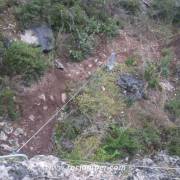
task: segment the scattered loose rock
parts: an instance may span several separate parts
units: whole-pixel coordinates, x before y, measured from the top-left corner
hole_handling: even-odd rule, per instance
[[[118,85],[123,89],[123,93],[129,98],[132,100],[138,100],[143,98],[144,96],[144,84],[143,80],[141,80],[135,76],[131,74],[124,74],[120,75],[120,76],[118,80]]]
[[[21,40],[26,43],[31,44],[29,45],[41,46],[43,52],[47,53],[53,49],[54,49],[54,38],[53,33],[51,28],[45,25],[43,25],[38,27],[37,27],[26,30],[25,31],[24,33],[20,35]]]
[[[125,164],[120,163],[114,166],[93,164],[89,164],[85,166],[74,166],[62,161],[56,157],[52,156],[36,156],[28,160],[21,161],[17,161],[18,159],[10,163],[6,160],[0,163],[0,179],[5,180],[3,179],[10,180],[15,180],[24,179],[22,180],[39,179],[41,180],[46,179],[60,179],[69,180],[73,179],[84,180],[98,180],[102,179],[115,180],[160,180],[164,179],[169,180],[178,179],[180,176],[180,171],[178,171],[180,167],[180,157],[172,157],[167,155],[163,153],[160,153],[152,157],[148,157],[141,160],[135,160],[131,162],[129,167],[127,163]],[[171,169],[176,168],[178,169]]]
[[[63,103],[66,103],[67,97],[66,93],[62,93],[61,95],[61,99]]]
[[[38,46],[40,45],[37,37],[33,31],[34,30],[25,30],[25,32],[24,33],[20,35],[21,41],[22,41],[28,44]]]
[[[8,137],[7,136],[4,132],[5,131],[1,131],[0,134],[0,141],[6,141]]]
[[[41,94],[38,98],[41,100],[46,101],[46,98],[45,94]]]
[[[54,63],[54,64],[57,69],[64,70],[64,66],[59,60],[55,60]]]
[[[35,116],[34,115],[30,115],[29,118],[32,122],[33,121],[35,120]]]
[[[169,81],[165,80],[159,83],[161,87],[165,90],[172,92],[176,89],[171,85]]]
[[[15,137],[16,136],[19,136],[24,134],[24,130],[20,128],[17,128],[14,132]]]
[[[38,27],[37,27],[32,30],[35,32],[35,33],[38,39],[40,46],[41,44],[42,51],[46,53],[52,50],[53,48],[54,50],[54,38],[53,33],[51,28],[45,25],[43,25]]]

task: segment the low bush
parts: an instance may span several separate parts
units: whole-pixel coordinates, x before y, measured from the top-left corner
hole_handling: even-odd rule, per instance
[[[135,66],[137,64],[136,59],[135,57],[131,56],[127,58],[125,62],[126,65],[129,66]]]
[[[175,155],[180,156],[180,137],[179,139],[180,135],[180,128],[178,127],[173,128],[165,129],[163,133],[165,143],[164,141],[165,146],[164,144],[165,147],[163,148],[168,150],[166,151],[168,151],[170,155]]]
[[[52,26],[53,30],[56,32],[66,33],[71,34],[73,38],[69,45],[67,42],[67,48],[69,52],[69,56],[74,60],[77,61],[81,60],[91,53],[94,48],[95,48],[96,40],[94,37],[94,35],[104,34],[109,37],[116,36],[117,32],[120,22],[116,22],[111,14],[106,11],[107,7],[108,6],[104,0],[94,0],[89,2],[83,1],[74,0],[70,1],[61,1],[61,2],[54,0],[41,0],[37,1],[33,0],[22,5],[17,7],[16,12],[17,19],[19,20],[21,27],[29,27],[37,25],[43,22],[48,24]],[[91,6],[94,10],[90,9]]]
[[[121,95],[119,87],[116,84],[117,78],[119,74],[118,70],[111,73],[110,73],[105,70],[101,69],[94,75],[88,85],[80,95],[75,99],[75,103],[76,103],[80,111],[84,113],[89,115],[91,117],[96,117],[97,115],[100,116],[108,118],[117,115],[124,107],[124,101]]]
[[[160,134],[157,130],[152,127],[146,127],[143,129],[136,129],[124,128],[116,126],[112,126],[106,138],[101,147],[96,153],[95,158],[96,160],[105,161],[117,160],[118,159],[128,157],[126,156],[131,157],[137,153],[146,154],[150,153],[161,148],[161,139]]]
[[[157,65],[152,63],[148,63],[145,70],[144,75],[145,80],[148,82],[148,86],[151,88],[157,88],[159,85],[159,75],[157,71],[157,67],[158,67]]]
[[[21,75],[25,83],[30,83],[33,81],[37,81],[42,74],[43,74],[47,67],[47,65],[45,59],[42,55],[40,49],[34,48],[24,43],[20,42],[13,42],[10,47],[6,50],[5,55],[5,57],[3,63],[3,72],[1,72],[5,75],[9,75],[12,76],[17,75]]]
[[[152,1],[152,8],[150,9],[150,13],[149,13],[153,18],[162,20],[167,23],[178,23],[179,11],[180,5],[178,1],[176,0],[156,0]]]
[[[140,145],[136,139],[134,138],[133,133],[134,132],[129,129],[121,128],[119,128],[113,126],[110,131],[106,139],[105,138],[105,142],[100,149],[96,152],[95,159],[102,161],[107,161],[114,160],[119,158],[123,158],[125,157],[134,155],[138,150],[140,147]]]
[[[170,113],[174,115],[179,118],[180,116],[180,94],[176,94],[178,95],[173,99],[168,102],[165,107],[167,108],[165,109],[168,109]]]
[[[137,13],[140,9],[140,0],[119,0],[120,7],[121,5],[129,14],[133,14],[133,15],[137,14]]]
[[[0,13],[4,10],[7,4],[6,0],[0,0]]]
[[[29,1],[24,4],[24,3],[16,7],[16,16],[21,26],[28,28],[29,27],[34,25],[38,25],[43,22],[49,22],[49,13],[51,6],[51,2],[48,0],[31,0],[33,1]]]
[[[7,88],[2,90],[1,89],[0,96],[0,116],[5,118],[6,116],[6,119],[15,120],[19,117],[19,111],[17,106],[14,100],[15,95],[13,91]]]
[[[169,75],[170,71],[170,64],[173,58],[173,54],[171,50],[172,49],[163,49],[162,53],[161,64],[160,62],[161,75],[165,77],[166,79]]]

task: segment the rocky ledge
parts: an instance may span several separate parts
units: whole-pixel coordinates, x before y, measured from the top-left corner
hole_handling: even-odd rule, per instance
[[[53,156],[46,156],[42,155],[40,156],[36,156],[29,160],[22,161],[17,159],[12,161],[5,159],[0,158],[0,180],[36,180],[34,179],[43,180],[47,179],[68,180],[101,180],[117,180],[121,179],[123,180],[127,179],[128,180],[174,180],[180,178],[180,157],[173,157],[169,156],[162,152],[152,157],[147,157],[140,160],[140,158],[134,160],[129,164],[123,164],[119,162],[115,165],[108,165],[110,164],[100,165],[92,164],[77,166],[73,166]]]

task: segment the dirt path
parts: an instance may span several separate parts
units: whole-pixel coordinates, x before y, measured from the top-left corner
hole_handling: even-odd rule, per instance
[[[113,50],[116,52],[118,62],[123,62],[127,57],[135,52],[141,53],[142,52],[146,54],[144,51],[148,53],[150,49],[157,48],[158,44],[153,42],[151,47],[151,44],[142,45],[133,37],[128,36],[125,32],[121,32],[121,35],[115,39],[111,42],[107,43],[102,43],[97,49],[93,56],[88,58],[81,63],[77,63],[63,62],[65,67],[65,71],[54,69],[49,71],[43,78],[40,83],[34,85],[30,88],[25,89],[21,96],[19,97],[21,102],[22,108],[22,120],[17,124],[18,128],[19,126],[26,132],[27,136],[22,136],[19,140],[21,145],[25,142],[48,120],[57,108],[63,105],[62,97],[62,93],[65,93],[66,89],[66,85],[72,81],[80,81],[85,79],[100,65],[106,62],[108,58]],[[52,136],[55,120],[54,120],[49,124],[33,139],[23,148],[21,152],[25,153],[30,156],[41,154],[51,154],[53,149]]]

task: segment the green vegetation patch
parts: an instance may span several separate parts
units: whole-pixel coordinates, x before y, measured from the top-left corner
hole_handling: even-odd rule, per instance
[[[19,117],[20,113],[19,115],[19,110],[17,105],[14,99],[15,97],[15,95],[13,91],[8,88],[1,90],[0,95],[0,116],[5,118],[6,116],[6,119],[15,120]]]
[[[133,157],[136,153],[141,154],[149,154],[155,151],[162,150],[166,150],[169,154],[174,155],[180,156],[180,128],[155,129],[155,128],[149,126],[145,127],[142,129],[133,129],[120,127],[116,126],[112,126],[110,129],[108,134],[104,141],[100,147],[96,152],[94,158],[95,160],[102,161],[113,161],[117,160],[121,158],[129,157]]]
[[[176,116],[178,119],[180,116],[180,93],[178,93],[175,98],[172,99],[168,102],[167,103],[165,107],[165,108],[169,110],[169,112]]]
[[[159,85],[159,76],[158,67],[157,69],[158,65],[153,63],[148,63],[145,69],[144,73],[144,77],[147,82],[148,82],[148,86],[151,88],[157,88]]]
[[[153,150],[160,146],[161,142],[160,139],[160,135],[157,130],[153,129],[155,128],[146,127],[143,129],[133,129],[120,127],[116,126],[112,126],[110,129],[108,134],[104,142],[98,151],[96,152],[95,159],[101,161],[111,161],[116,160],[121,158],[130,157],[134,156],[137,153],[141,153],[141,154],[153,152]]]
[[[133,14],[133,15],[137,14],[140,10],[140,0],[119,0],[120,7],[121,5],[129,14]]]
[[[108,13],[107,8],[111,11],[110,5],[111,3],[107,0],[94,0],[90,2],[76,0],[70,1],[61,1],[61,2],[54,0],[33,0],[16,7],[16,16],[21,26],[26,28],[39,25],[43,22],[49,24],[53,29],[56,34],[58,32],[70,34],[72,38],[68,44],[66,41],[66,49],[68,50],[68,54],[73,60],[77,61],[81,60],[91,53],[96,46],[97,35],[105,34],[106,36],[111,37],[116,35],[119,27],[121,23],[116,21],[112,15]]]
[[[47,67],[47,64],[45,59],[42,55],[40,49],[34,48],[24,43],[20,42],[16,41],[18,42],[13,42],[10,47],[6,50],[5,55],[5,57],[3,63],[3,72],[1,72],[5,75],[9,75],[12,76],[17,75],[21,75],[25,83],[28,84],[33,81],[37,81],[42,74],[43,74]]]
[[[117,78],[120,72],[117,68],[114,72],[110,72],[101,69],[93,76],[88,85],[80,95],[76,98],[75,102],[77,105],[80,111],[84,113],[84,114],[88,114],[88,116],[93,117],[100,116],[98,117],[112,118],[112,117],[117,115],[124,107],[124,101],[120,92],[120,88],[117,85]]]
[[[180,5],[178,1],[179,0],[156,0],[152,1],[152,9],[151,7],[149,14],[150,12],[150,16],[154,17],[155,19],[159,19],[164,21],[168,23],[180,23],[177,21],[179,21],[178,19],[179,15]]]

